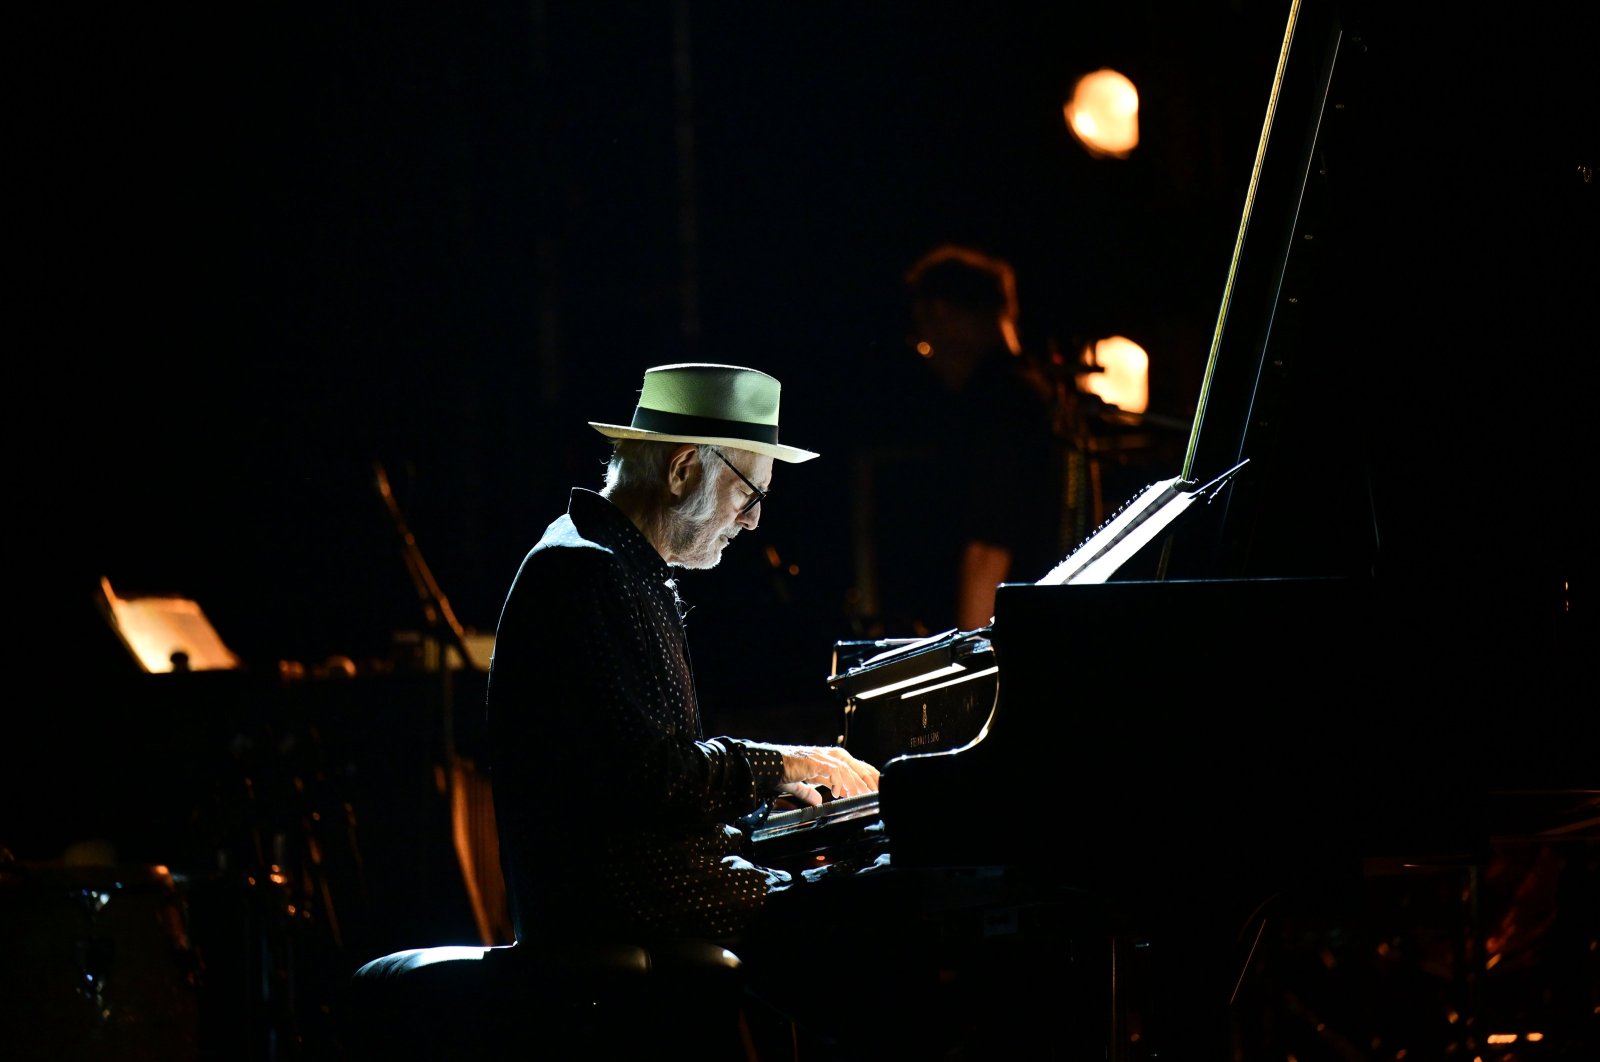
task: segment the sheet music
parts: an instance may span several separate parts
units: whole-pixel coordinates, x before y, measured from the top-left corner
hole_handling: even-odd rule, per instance
[[[1077,547],[1058,565],[1038,581],[1037,585],[1102,583],[1198,500],[1210,500],[1247,462],[1248,458],[1201,487],[1179,476],[1157,481],[1145,487]]]
[[[116,593],[107,577],[102,577],[100,586],[105,614],[116,633],[146,673],[171,672],[177,669],[180,654],[186,670],[232,670],[241,667],[241,661],[224,643],[199,604],[191,599],[173,596],[139,596],[124,598]]]

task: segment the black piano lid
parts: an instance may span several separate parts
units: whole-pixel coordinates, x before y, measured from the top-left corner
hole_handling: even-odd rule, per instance
[[[1531,606],[1545,619],[1593,623],[1577,596],[1592,577],[1594,536],[1585,531],[1579,498],[1597,454],[1589,422],[1600,284],[1595,170],[1600,144],[1593,62],[1583,59],[1596,38],[1593,11],[1525,11],[1497,21],[1431,18],[1409,6],[1311,1],[1299,4],[1277,96],[1266,118],[1251,198],[1245,204],[1182,475],[1200,480],[1249,459],[1222,499],[1118,579],[1337,576],[1421,588],[1418,596],[1491,616]]]
[[[1072,818],[1076,845],[1125,855],[1155,829],[1166,863],[1248,850],[1262,837],[1337,836],[1360,848],[1469,844],[1482,837],[1479,799],[1491,789],[1557,790],[1596,782],[1592,611],[1587,602],[1594,537],[1578,512],[1594,456],[1588,363],[1596,351],[1596,139],[1600,134],[1592,61],[1594,12],[1534,11],[1491,23],[1430,19],[1412,9],[1312,1],[1298,5],[1278,98],[1265,121],[1257,187],[1242,222],[1183,478],[1203,479],[1249,459],[1222,497],[1098,586],[1001,585],[992,635],[1001,678],[992,728],[980,746],[889,763],[881,799],[899,859],[1002,861],[1046,856],[1039,815],[967,816],[943,797],[1001,787],[1018,808],[1094,806],[1099,814]],[[1087,768],[1110,762],[1117,777],[1106,792]]]

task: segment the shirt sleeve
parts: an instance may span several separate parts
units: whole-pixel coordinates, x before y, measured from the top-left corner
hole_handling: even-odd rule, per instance
[[[738,747],[747,761],[757,800],[761,799],[762,795],[776,792],[783,779],[783,754],[775,749],[760,743],[728,738],[717,738],[713,741],[729,743]]]

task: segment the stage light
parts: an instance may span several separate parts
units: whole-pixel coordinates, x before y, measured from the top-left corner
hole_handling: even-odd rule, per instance
[[[1082,76],[1075,84],[1071,98],[1062,107],[1068,128],[1090,154],[1099,157],[1126,158],[1139,145],[1138,94],[1132,82],[1120,72],[1104,68]]]
[[[1083,356],[1086,365],[1098,366],[1100,371],[1081,376],[1083,388],[1096,395],[1108,404],[1128,413],[1144,413],[1148,405],[1148,386],[1149,356],[1142,347],[1130,339],[1119,335],[1099,339],[1085,349]]]

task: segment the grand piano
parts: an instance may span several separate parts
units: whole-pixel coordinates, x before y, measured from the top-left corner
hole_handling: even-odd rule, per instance
[[[1592,16],[1536,15],[1490,23],[1310,0],[1291,3],[1279,58],[1179,483],[1197,485],[1234,470],[1225,485],[1092,582],[1002,584],[990,626],[933,638],[835,668],[859,748],[886,757],[879,796],[771,816],[755,834],[757,852],[819,866],[879,860],[959,889],[983,875],[1012,883],[976,915],[986,940],[1028,940],[1005,963],[943,954],[941,985],[1007,972],[1004,989],[981,995],[993,1021],[1104,1058],[1593,1057],[1597,1036],[1600,803],[1592,612],[1585,603],[1593,543],[1576,516],[1592,442],[1579,436],[1587,361],[1596,353],[1595,100],[1591,64],[1566,53],[1594,36]]]

